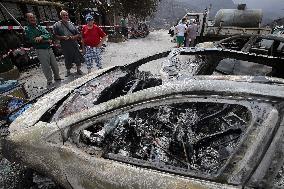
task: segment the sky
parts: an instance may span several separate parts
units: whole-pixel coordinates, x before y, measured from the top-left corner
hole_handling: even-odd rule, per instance
[[[240,3],[239,2],[247,4],[249,8],[261,8],[265,10],[266,11],[275,11],[275,10],[279,11],[283,11],[282,14],[284,14],[284,0],[232,0],[236,3]]]
[[[264,14],[264,20],[267,19],[276,19],[282,17],[284,17],[284,0],[233,0],[235,4],[236,3],[246,3],[248,8],[259,8],[263,10]]]

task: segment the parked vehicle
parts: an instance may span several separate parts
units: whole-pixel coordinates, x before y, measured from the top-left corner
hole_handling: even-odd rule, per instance
[[[284,32],[284,26],[282,25],[283,26],[278,26],[274,27],[273,32],[271,32],[275,35],[282,36],[283,38]]]
[[[134,28],[136,27],[132,27],[128,33],[129,33],[129,37],[130,39],[135,38],[135,39],[140,38],[138,37],[145,38],[148,34],[149,36],[150,31],[149,33],[149,29],[146,23],[139,23],[137,29]]]
[[[283,164],[284,159],[283,136],[283,120],[284,79],[269,77],[255,77],[253,72],[250,76],[203,76],[213,74],[222,58],[252,59],[261,65],[274,66],[284,61],[279,57],[263,59],[264,56],[242,53],[220,48],[210,49],[181,48],[154,55],[125,66],[118,66],[100,70],[94,74],[84,76],[73,82],[59,88],[42,98],[13,122],[10,126],[10,135],[3,140],[4,157],[23,163],[29,167],[51,177],[64,188],[164,188],[185,188],[189,186],[204,188],[272,188],[274,179]],[[179,81],[167,81],[160,77],[141,70],[140,66],[160,58],[168,56],[170,62],[185,60],[191,64],[192,76]]]
[[[129,32],[129,39],[136,39],[142,37],[140,38],[145,38],[146,36],[145,32],[141,30],[136,30],[135,28],[131,28]]]

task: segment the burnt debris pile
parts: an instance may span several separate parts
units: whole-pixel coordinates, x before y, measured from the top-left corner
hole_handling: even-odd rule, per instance
[[[284,165],[282,165],[282,166],[278,173],[274,179],[274,184],[275,188],[283,188],[284,186]]]
[[[127,163],[175,172],[182,172],[186,174],[189,170],[204,174],[214,174],[223,166],[237,146],[241,136],[247,126],[249,118],[249,114],[247,109],[238,105],[234,105],[211,103],[194,103],[187,102],[170,105],[166,105],[138,110],[128,112],[107,120],[99,122],[88,128],[81,133],[81,141],[84,145],[101,149],[103,157],[122,161]]]
[[[171,79],[175,78],[182,79],[191,77],[198,74],[206,64],[205,59],[206,61],[206,56],[201,56],[194,55],[190,56],[174,56],[174,57],[163,62],[162,71],[163,76],[166,78],[171,80]]]

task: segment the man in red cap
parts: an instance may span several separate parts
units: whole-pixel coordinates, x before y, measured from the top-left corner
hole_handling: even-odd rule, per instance
[[[90,73],[92,68],[93,68],[93,61],[95,61],[98,68],[98,69],[102,69],[101,60],[102,60],[101,55],[101,47],[105,40],[106,40],[107,36],[103,31],[103,30],[96,25],[94,24],[94,20],[93,16],[87,14],[86,19],[87,25],[84,25],[82,29],[82,44],[83,52],[86,64],[87,64],[88,73]]]

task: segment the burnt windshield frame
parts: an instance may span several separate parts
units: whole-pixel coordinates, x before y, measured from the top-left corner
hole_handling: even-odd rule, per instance
[[[245,99],[242,100],[238,99],[234,99],[234,97],[229,97],[229,99],[225,99],[228,97],[220,97],[220,99],[217,98],[218,95],[207,96],[185,95],[178,95],[176,96],[172,96],[159,99],[151,100],[151,102],[147,101],[147,102],[135,104],[108,112],[89,119],[82,122],[77,125],[70,130],[69,131],[69,139],[75,143],[79,140],[75,138],[79,136],[80,131],[85,129],[91,126],[95,122],[99,122],[106,119],[109,119],[114,116],[122,113],[126,111],[133,111],[137,110],[142,109],[148,106],[152,107],[157,106],[163,104],[170,104],[178,102],[178,103],[185,102],[212,102],[217,103],[219,102],[233,104],[237,104],[246,107],[251,114],[252,118],[247,130],[246,134],[242,138],[242,140],[248,140],[247,137],[248,134],[253,131],[252,126],[255,127],[262,123],[257,121],[258,117],[254,109],[251,107],[256,105],[263,108],[263,110],[267,108],[261,106],[261,103],[245,101]],[[236,160],[231,161],[231,157],[224,167],[217,174],[210,177],[203,175],[196,177],[196,174],[192,172],[191,173],[187,172],[186,174],[182,174],[183,176],[187,176],[206,179],[213,180],[219,180],[220,178],[224,178],[222,170],[226,170],[226,172],[232,172],[237,165],[234,161]],[[235,152],[231,154],[233,157],[238,149],[238,147]],[[180,173],[175,173],[178,174]]]
[[[152,61],[167,57],[169,55],[170,51],[163,51],[165,52],[158,53],[154,55],[144,58],[141,59],[129,64],[122,66],[116,66],[109,69],[98,75],[90,80],[86,81],[85,83],[77,87],[69,93],[66,96],[50,109],[45,114],[40,120],[45,122],[49,122],[58,121],[59,119],[60,114],[61,114],[63,110],[58,109],[62,109],[62,107],[70,97],[72,97],[75,91],[92,82],[100,77],[102,77],[106,74],[110,74],[111,72],[115,72],[120,71],[126,74],[127,75],[131,74],[134,75],[138,72],[138,68],[142,65],[143,65]],[[162,84],[161,78],[156,78],[158,85]],[[145,88],[149,87],[150,82],[144,86],[142,86],[142,88],[147,87]],[[100,103],[107,100],[104,100],[106,99],[100,101]],[[141,85],[141,82],[139,82],[138,85]],[[93,104],[97,106],[98,103]],[[135,90],[132,91],[135,92]]]

